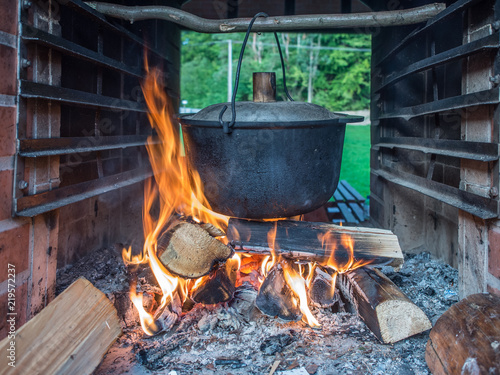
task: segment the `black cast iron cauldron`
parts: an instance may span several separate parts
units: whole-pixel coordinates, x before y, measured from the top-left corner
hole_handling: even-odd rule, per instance
[[[275,73],[254,73],[254,102],[235,102],[242,56],[248,36],[247,32],[240,55],[232,102],[212,105],[195,114],[180,116],[187,156],[198,172],[204,185],[205,195],[213,211],[230,216],[254,219],[288,217],[309,212],[325,204],[333,194],[338,185],[346,123],[363,121],[363,117],[333,113],[317,105],[299,102],[275,102]],[[285,92],[290,99],[286,86],[286,80],[284,75]],[[249,30],[258,14],[250,23]]]

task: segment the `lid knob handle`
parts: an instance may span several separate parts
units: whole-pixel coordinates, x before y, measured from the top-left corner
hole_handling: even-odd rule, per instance
[[[253,102],[276,102],[276,74],[273,72],[253,72]]]

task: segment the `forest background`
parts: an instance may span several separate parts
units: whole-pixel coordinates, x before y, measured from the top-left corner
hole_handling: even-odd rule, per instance
[[[293,100],[314,103],[335,112],[355,111],[369,109],[370,99],[370,74],[371,40],[369,35],[357,34],[338,34],[278,33],[286,69],[287,86]],[[204,34],[186,31],[182,35],[181,64],[181,103],[185,110],[200,109],[215,103],[227,102],[231,93],[244,34]],[[246,47],[241,69],[240,81],[237,94],[237,101],[245,101],[252,100],[252,73],[262,71],[276,72],[277,84],[277,100],[285,100],[279,54],[273,33],[251,33]],[[343,159],[340,178],[345,179],[364,196],[369,195],[369,166],[370,132],[369,126],[348,125],[344,145]]]

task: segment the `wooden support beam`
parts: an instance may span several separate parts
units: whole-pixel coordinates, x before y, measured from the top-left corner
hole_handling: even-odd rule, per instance
[[[407,25],[426,21],[441,12],[447,7],[444,3],[434,3],[415,8],[389,11],[357,13],[284,16],[258,18],[251,29],[255,32],[314,30],[340,28],[360,28]],[[110,3],[92,2],[86,2],[86,4],[105,15],[128,20],[132,22],[149,19],[161,19],[176,23],[187,28],[198,32],[209,33],[245,32],[251,19],[245,18],[236,18],[220,20],[206,19],[172,7],[164,6],[124,6]]]
[[[76,281],[38,314],[18,330],[14,339],[8,336],[0,342],[0,375],[53,374],[91,374],[98,365],[109,348],[122,332],[116,310],[113,305],[105,295],[84,278],[80,278]],[[8,364],[12,361],[8,354],[14,346],[14,367]]]
[[[268,244],[267,235],[276,226],[276,253],[286,258],[314,260],[320,262],[325,261],[330,257],[331,249],[325,249],[319,236],[329,232],[336,243],[335,259],[340,263],[347,262],[349,258],[348,252],[341,246],[341,239],[343,235],[349,235],[354,241],[354,258],[368,260],[373,264],[386,264],[395,267],[401,266],[404,260],[397,237],[390,231],[381,229],[338,226],[333,224],[283,220],[275,222],[265,222],[231,218],[228,225],[228,239],[233,243],[236,251],[264,255],[269,254],[271,250]]]
[[[474,294],[455,304],[439,318],[430,333],[425,356],[427,364],[434,375],[460,374],[500,374],[500,297],[489,294]]]
[[[344,274],[339,274],[337,278],[337,285],[344,296],[355,306],[358,313],[368,327],[382,343],[393,343],[425,331],[431,328],[431,323],[423,311],[418,307],[388,278],[380,270],[363,267]]]

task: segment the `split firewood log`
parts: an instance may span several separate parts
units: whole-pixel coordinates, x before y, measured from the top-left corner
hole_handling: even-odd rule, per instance
[[[160,236],[157,245],[157,256],[161,263],[173,274],[186,278],[197,278],[208,274],[213,267],[218,262],[222,262],[229,258],[233,253],[232,248],[224,244],[212,236],[209,232],[217,234],[221,232],[216,231],[211,227],[207,230],[199,225],[185,222],[181,222],[174,225]]]
[[[356,308],[359,315],[368,327],[382,343],[393,343],[425,331],[431,328],[431,323],[423,311],[417,306],[386,276],[380,270],[363,267],[337,276],[337,285],[343,294]]]
[[[302,316],[299,306],[295,299],[294,293],[287,283],[284,274],[283,266],[277,262],[271,269],[260,287],[256,300],[256,305],[261,312],[266,315],[272,317],[277,317],[286,321],[297,321],[301,320]]]
[[[425,356],[427,364],[434,375],[457,374],[500,374],[500,297],[489,294],[473,294],[455,304],[439,318],[430,333]]]
[[[6,337],[0,343],[1,354],[0,359],[0,374],[4,375],[47,374],[92,374],[101,361],[108,350],[121,333],[120,323],[116,310],[110,300],[87,280],[83,278],[79,278],[32,319],[25,324],[15,333],[15,337]]]
[[[310,300],[315,306],[323,308],[332,307],[335,303],[339,301],[339,296],[336,292],[336,272],[332,275],[320,266],[316,266],[314,269],[310,285],[308,291],[308,295]]]

